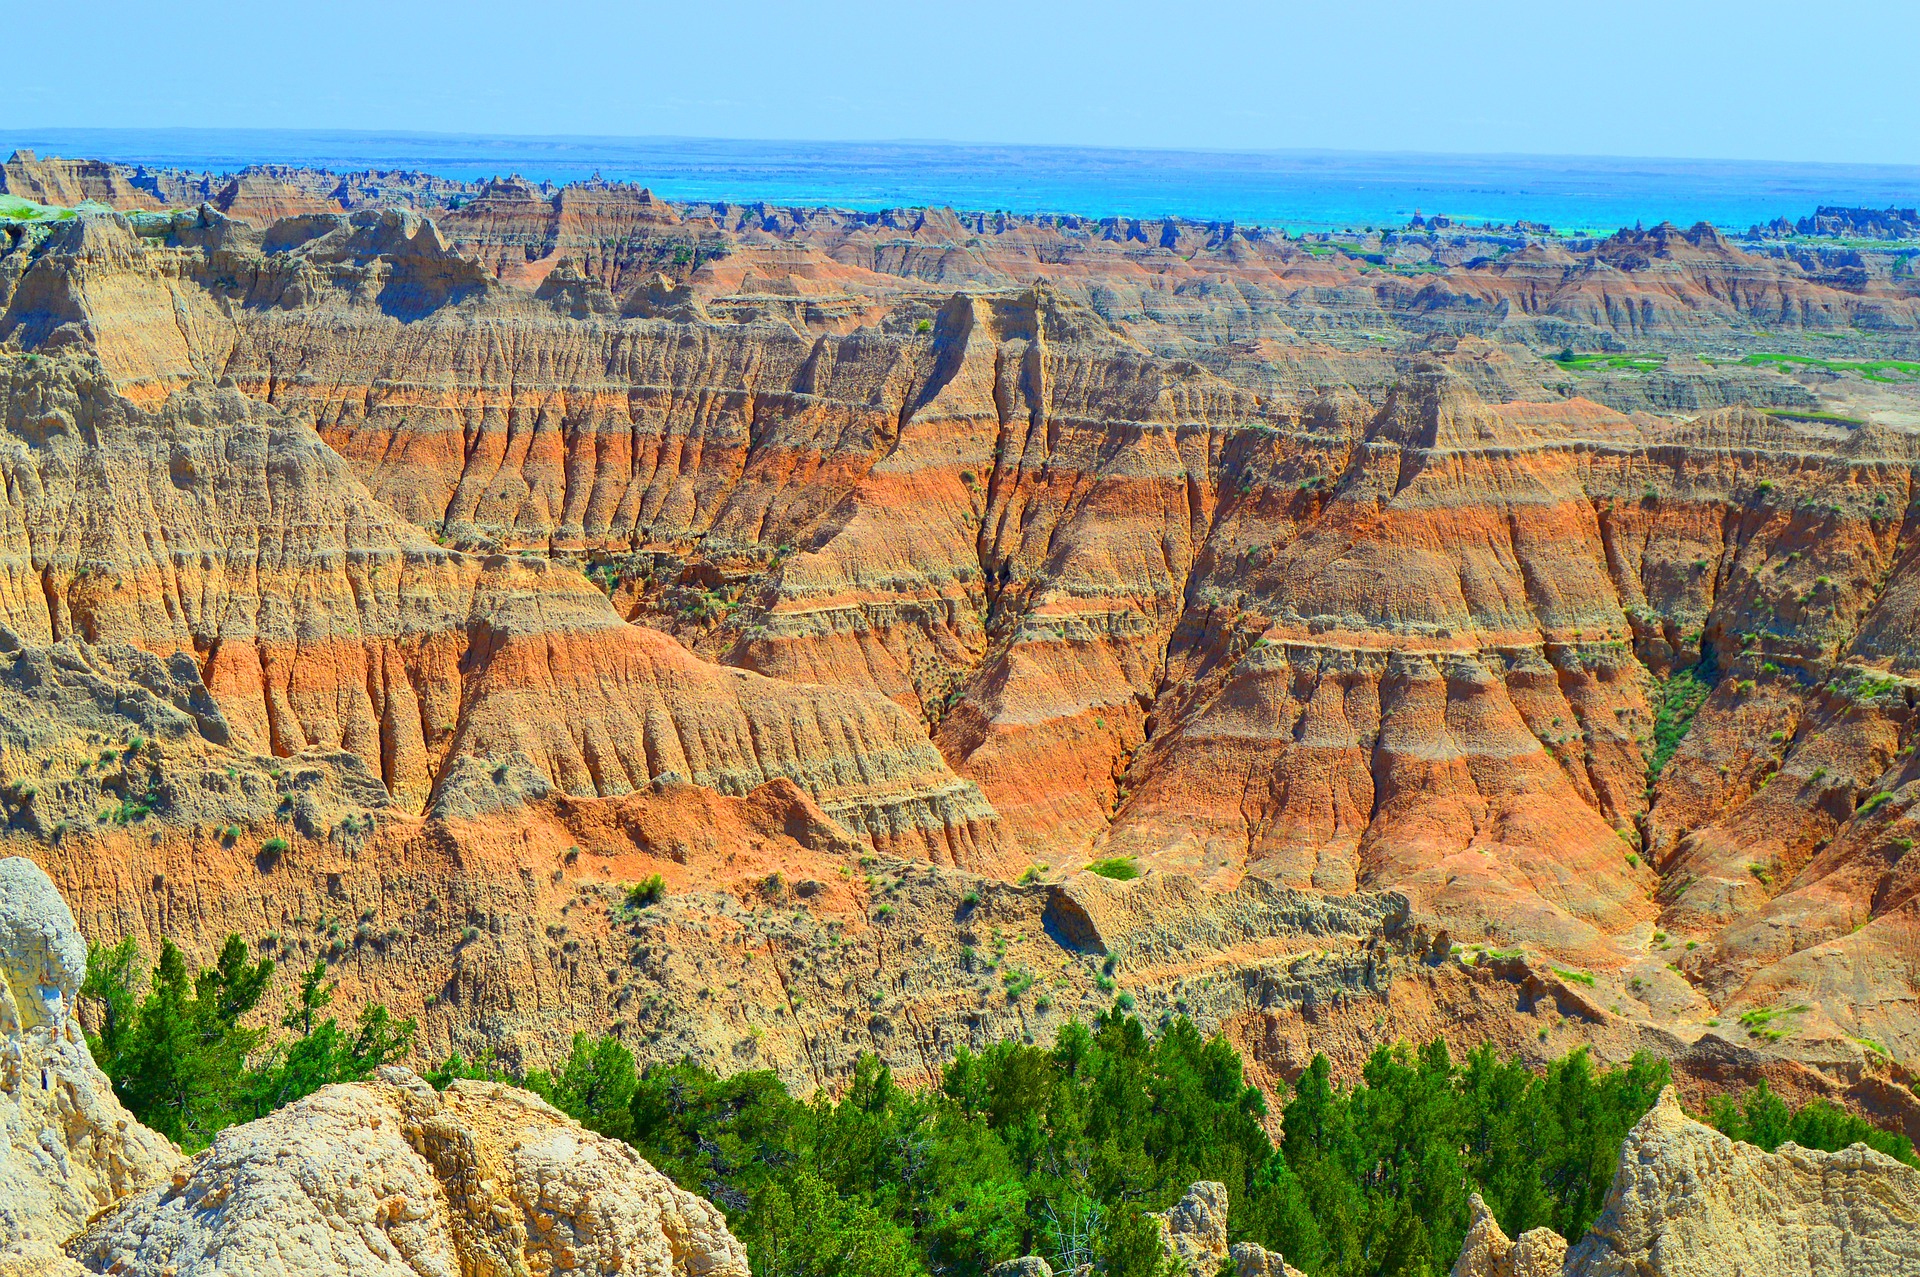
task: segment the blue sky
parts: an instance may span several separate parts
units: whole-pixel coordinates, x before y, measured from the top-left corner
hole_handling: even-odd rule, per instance
[[[150,0],[74,0],[11,7],[0,126],[347,128],[513,134],[663,135],[795,139],[904,139],[1224,149],[1324,148],[1920,163],[1920,78],[1914,0],[1870,0],[1844,5],[1617,0],[1509,2],[1149,2],[743,0],[717,5],[586,0],[344,0],[323,4]]]

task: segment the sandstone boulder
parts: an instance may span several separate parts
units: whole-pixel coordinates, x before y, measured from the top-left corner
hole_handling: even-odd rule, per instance
[[[1886,1277],[1920,1272],[1920,1172],[1859,1144],[1831,1154],[1784,1143],[1774,1154],[1734,1141],[1686,1117],[1671,1086],[1626,1139],[1604,1212],[1568,1258],[1566,1273],[1580,1277]]]
[[[67,906],[43,871],[24,857],[0,859],[0,1244],[17,1247],[0,1259],[23,1271],[37,1271],[24,1243],[56,1244],[69,1238],[98,1209],[163,1177],[183,1159],[167,1140],[141,1125],[123,1108],[89,1054],[73,1008],[85,975],[87,949]]]
[[[98,1219],[68,1249],[87,1270],[136,1277],[209,1277],[213,1274],[355,1274],[359,1277],[418,1277],[559,1272],[647,1277],[749,1277],[745,1253],[715,1206],[673,1184],[624,1143],[595,1135],[525,1091],[495,1083],[457,1082],[440,1094],[408,1070],[388,1067],[369,1083],[333,1085],[264,1118],[225,1131],[168,1184],[129,1199]]]

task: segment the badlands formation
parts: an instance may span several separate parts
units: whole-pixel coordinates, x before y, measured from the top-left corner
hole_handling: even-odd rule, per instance
[[[1920,610],[1920,286],[1895,249],[1659,226],[1597,238],[1433,228],[1327,239],[1193,222],[669,204],[637,188],[274,170],[210,177],[18,156],[4,167],[6,192],[79,213],[6,223],[0,255],[0,779],[8,850],[44,866],[92,938],[174,939],[203,962],[231,932],[285,965],[327,959],[346,1006],[372,999],[420,1020],[422,1049],[545,1064],[579,1031],[616,1033],[643,1059],[773,1068],[795,1086],[832,1085],[864,1050],[924,1080],[961,1044],[1050,1035],[1125,998],[1150,1023],[1179,1012],[1231,1036],[1269,1088],[1323,1050],[1348,1072],[1381,1040],[1489,1041],[1538,1063],[1588,1043],[1602,1060],[1662,1054],[1689,1100],[1762,1079],[1795,1101],[1824,1095],[1920,1137],[1920,860],[1912,850]]]

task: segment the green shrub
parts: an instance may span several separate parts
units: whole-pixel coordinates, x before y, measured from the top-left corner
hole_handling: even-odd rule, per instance
[[[1127,881],[1136,879],[1140,876],[1138,866],[1132,857],[1122,856],[1096,860],[1087,866],[1088,872],[1116,881]]]
[[[1655,709],[1654,750],[1648,761],[1648,783],[1654,781],[1677,749],[1711,688],[1710,673],[1702,663],[1688,669],[1677,671],[1662,684]]]
[[[666,895],[666,885],[662,874],[656,873],[629,888],[625,898],[625,906],[630,909],[646,908],[659,902]]]
[[[134,1117],[190,1150],[202,1148],[225,1126],[252,1119],[334,1082],[363,1080],[381,1065],[404,1058],[412,1049],[414,1021],[394,1021],[383,1005],[365,1006],[353,1032],[320,1015],[333,999],[323,962],[304,973],[278,1024],[296,1036],[274,1041],[268,1029],[248,1025],[276,970],[272,960],[248,961],[246,944],[236,934],[227,938],[213,966],[191,975],[182,952],[165,938],[146,996],[136,994],[142,966],[138,949],[131,937],[110,948],[91,945],[81,997],[93,1006],[100,1032],[87,1034],[89,1049],[112,1083],[116,1094]]]

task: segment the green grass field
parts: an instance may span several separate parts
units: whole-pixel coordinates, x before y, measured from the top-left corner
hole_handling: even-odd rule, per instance
[[[1867,380],[1890,384],[1907,384],[1920,380],[1920,362],[1889,359],[1869,360],[1832,360],[1806,356],[1771,353],[1749,354],[1739,362],[1744,367],[1774,367],[1784,372],[1793,366],[1815,367],[1834,372],[1853,372]]]

